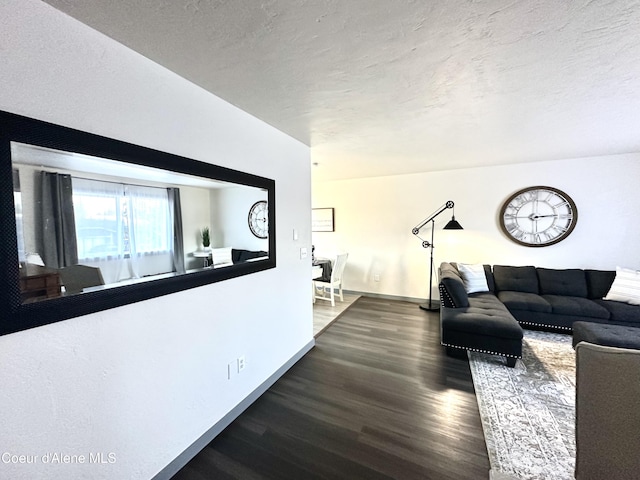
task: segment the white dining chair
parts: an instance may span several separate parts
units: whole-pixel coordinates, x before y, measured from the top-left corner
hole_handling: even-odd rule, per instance
[[[332,306],[335,306],[335,290],[337,289],[340,300],[344,301],[342,288],[343,274],[346,264],[348,256],[348,253],[338,254],[333,264],[330,280],[328,281],[313,279],[314,298],[330,301]]]

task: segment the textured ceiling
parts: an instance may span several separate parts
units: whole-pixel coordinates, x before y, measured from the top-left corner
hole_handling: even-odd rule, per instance
[[[48,3],[268,123],[311,146],[314,180],[375,176],[640,151],[640,1],[608,0],[428,0],[45,0]]]

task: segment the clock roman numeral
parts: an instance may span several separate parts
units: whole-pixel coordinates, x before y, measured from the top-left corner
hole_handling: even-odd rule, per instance
[[[509,232],[509,233],[513,234],[514,231],[518,230],[518,224],[515,222],[508,222],[510,223],[505,223],[505,226]]]
[[[549,229],[552,230],[555,234],[555,236],[557,236],[565,233],[568,229],[569,228],[558,225],[554,225]]]
[[[517,228],[513,231],[511,232],[514,237],[515,238],[522,241],[525,235],[525,232]]]

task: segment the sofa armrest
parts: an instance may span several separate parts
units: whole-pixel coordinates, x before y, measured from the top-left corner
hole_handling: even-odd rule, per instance
[[[455,265],[448,262],[443,262],[440,267],[439,272],[439,290],[441,302],[444,307],[453,308],[469,307],[469,299],[462,279]]]

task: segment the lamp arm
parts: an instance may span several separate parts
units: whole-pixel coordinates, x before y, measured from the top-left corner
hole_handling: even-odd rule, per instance
[[[429,217],[417,225],[411,230],[414,235],[418,235],[420,231],[427,223],[431,222],[440,214],[447,209],[454,207],[454,201],[448,201],[441,206],[438,210]]]

